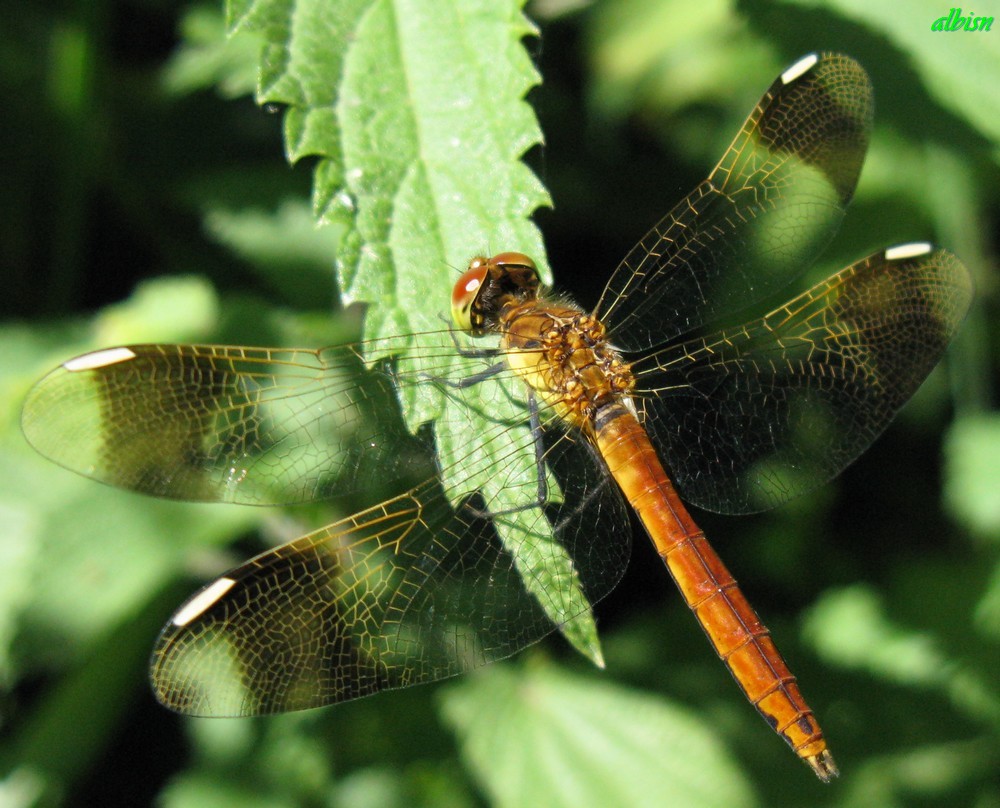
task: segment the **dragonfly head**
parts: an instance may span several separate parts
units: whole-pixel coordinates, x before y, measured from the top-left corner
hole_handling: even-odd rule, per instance
[[[471,260],[467,270],[461,275],[453,288],[452,301],[452,316],[455,327],[476,336],[482,336],[497,325],[502,308],[513,302],[521,302],[537,297],[540,283],[537,267],[531,258],[521,253],[513,252],[504,252],[489,258],[479,256]]]

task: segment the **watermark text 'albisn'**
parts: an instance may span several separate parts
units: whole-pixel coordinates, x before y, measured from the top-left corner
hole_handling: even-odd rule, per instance
[[[970,12],[968,16],[962,16],[962,8],[950,8],[950,13],[935,20],[931,27],[931,31],[989,31],[993,23],[994,17],[975,17],[974,12]]]

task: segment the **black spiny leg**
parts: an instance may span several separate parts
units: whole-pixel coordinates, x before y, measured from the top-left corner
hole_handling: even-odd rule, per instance
[[[474,513],[477,518],[488,518],[520,512],[534,508],[542,508],[547,500],[548,490],[545,472],[544,457],[545,453],[541,420],[537,400],[533,392],[528,393],[529,422],[534,446],[537,480],[537,492],[535,501],[494,513],[478,509],[467,503],[465,507]],[[465,389],[476,385],[504,371],[507,367],[506,361],[501,360],[476,373],[456,381],[424,374],[425,378],[453,389]],[[472,349],[464,348],[459,342],[453,329],[448,329],[458,355],[468,358],[490,358],[500,356],[502,352],[497,348]]]
[[[547,501],[548,491],[545,469],[545,452],[542,427],[538,405],[534,393],[530,392],[528,397],[529,419],[529,426],[531,430],[535,455],[537,486],[536,500],[522,505],[495,512],[483,511],[467,503],[464,505],[478,518],[488,519],[521,512],[535,508],[542,508]]]

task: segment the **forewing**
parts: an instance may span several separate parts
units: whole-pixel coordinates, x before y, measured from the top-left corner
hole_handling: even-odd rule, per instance
[[[516,466],[473,455],[445,478],[453,480],[447,489],[435,478],[379,505],[260,556],[226,574],[183,605],[160,636],[153,656],[151,676],[158,698],[169,708],[196,715],[255,715],[310,708],[454,675],[512,654],[585,611],[618,581],[627,562],[628,544],[621,497],[594,460],[590,447],[555,429],[545,450],[550,492],[563,492],[537,506],[538,476],[524,476]],[[470,482],[486,472],[518,491],[523,508],[490,515],[487,498]],[[510,445],[510,456],[530,450],[531,433]],[[573,599],[573,588],[580,589],[585,600]]]
[[[679,203],[628,253],[611,278],[594,313],[608,326],[611,340],[623,350],[641,350],[665,343],[703,323],[762,299],[782,287],[811,263],[835,232],[854,191],[868,145],[873,111],[872,89],[867,74],[855,60],[837,53],[806,56],[780,76],[764,95],[709,178]]]
[[[766,509],[825,482],[853,461],[881,432],[935,366],[965,315],[972,297],[970,273],[953,254],[923,244],[910,244],[877,253],[852,265],[759,320],[661,350],[634,364],[640,386],[637,402],[683,497],[714,512],[745,513]]]
[[[369,367],[364,358],[366,349],[377,349],[382,356],[402,355],[410,346],[409,340],[383,340],[374,345],[344,345],[318,351],[197,345],[139,345],[103,350],[69,360],[32,388],[23,407],[22,429],[37,451],[71,470],[109,484],[152,495],[198,501],[222,501],[257,505],[300,502],[375,489],[376,485],[421,471],[413,467],[421,447],[400,419],[395,390],[427,382],[425,377],[452,367],[455,349],[448,332],[425,336],[418,373],[397,376],[390,358]]]

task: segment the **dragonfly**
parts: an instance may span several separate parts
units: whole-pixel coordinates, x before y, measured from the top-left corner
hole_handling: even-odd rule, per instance
[[[453,325],[436,331],[314,349],[152,344],[107,348],[68,360],[35,385],[23,405],[22,430],[35,449],[63,466],[101,482],[160,497],[264,505],[364,496],[362,510],[260,554],[204,586],[175,611],[156,642],[151,663],[151,685],[163,705],[186,714],[248,716],[312,708],[448,677],[499,660],[580,619],[619,582],[630,555],[629,507],[635,513],[712,646],[752,705],[824,782],[839,773],[820,726],[768,632],[684,503],[720,513],[750,513],[773,507],[832,478],[871,444],[935,366],[962,321],[973,295],[968,271],[953,254],[923,242],[895,246],[867,256],[765,314],[744,321],[736,314],[773,296],[805,270],[838,228],[859,177],[872,127],[872,87],[864,69],[847,55],[818,52],[784,70],[759,101],[710,175],[644,236],[614,271],[596,307],[590,312],[542,288],[533,259],[515,251],[474,259],[452,290]]]

